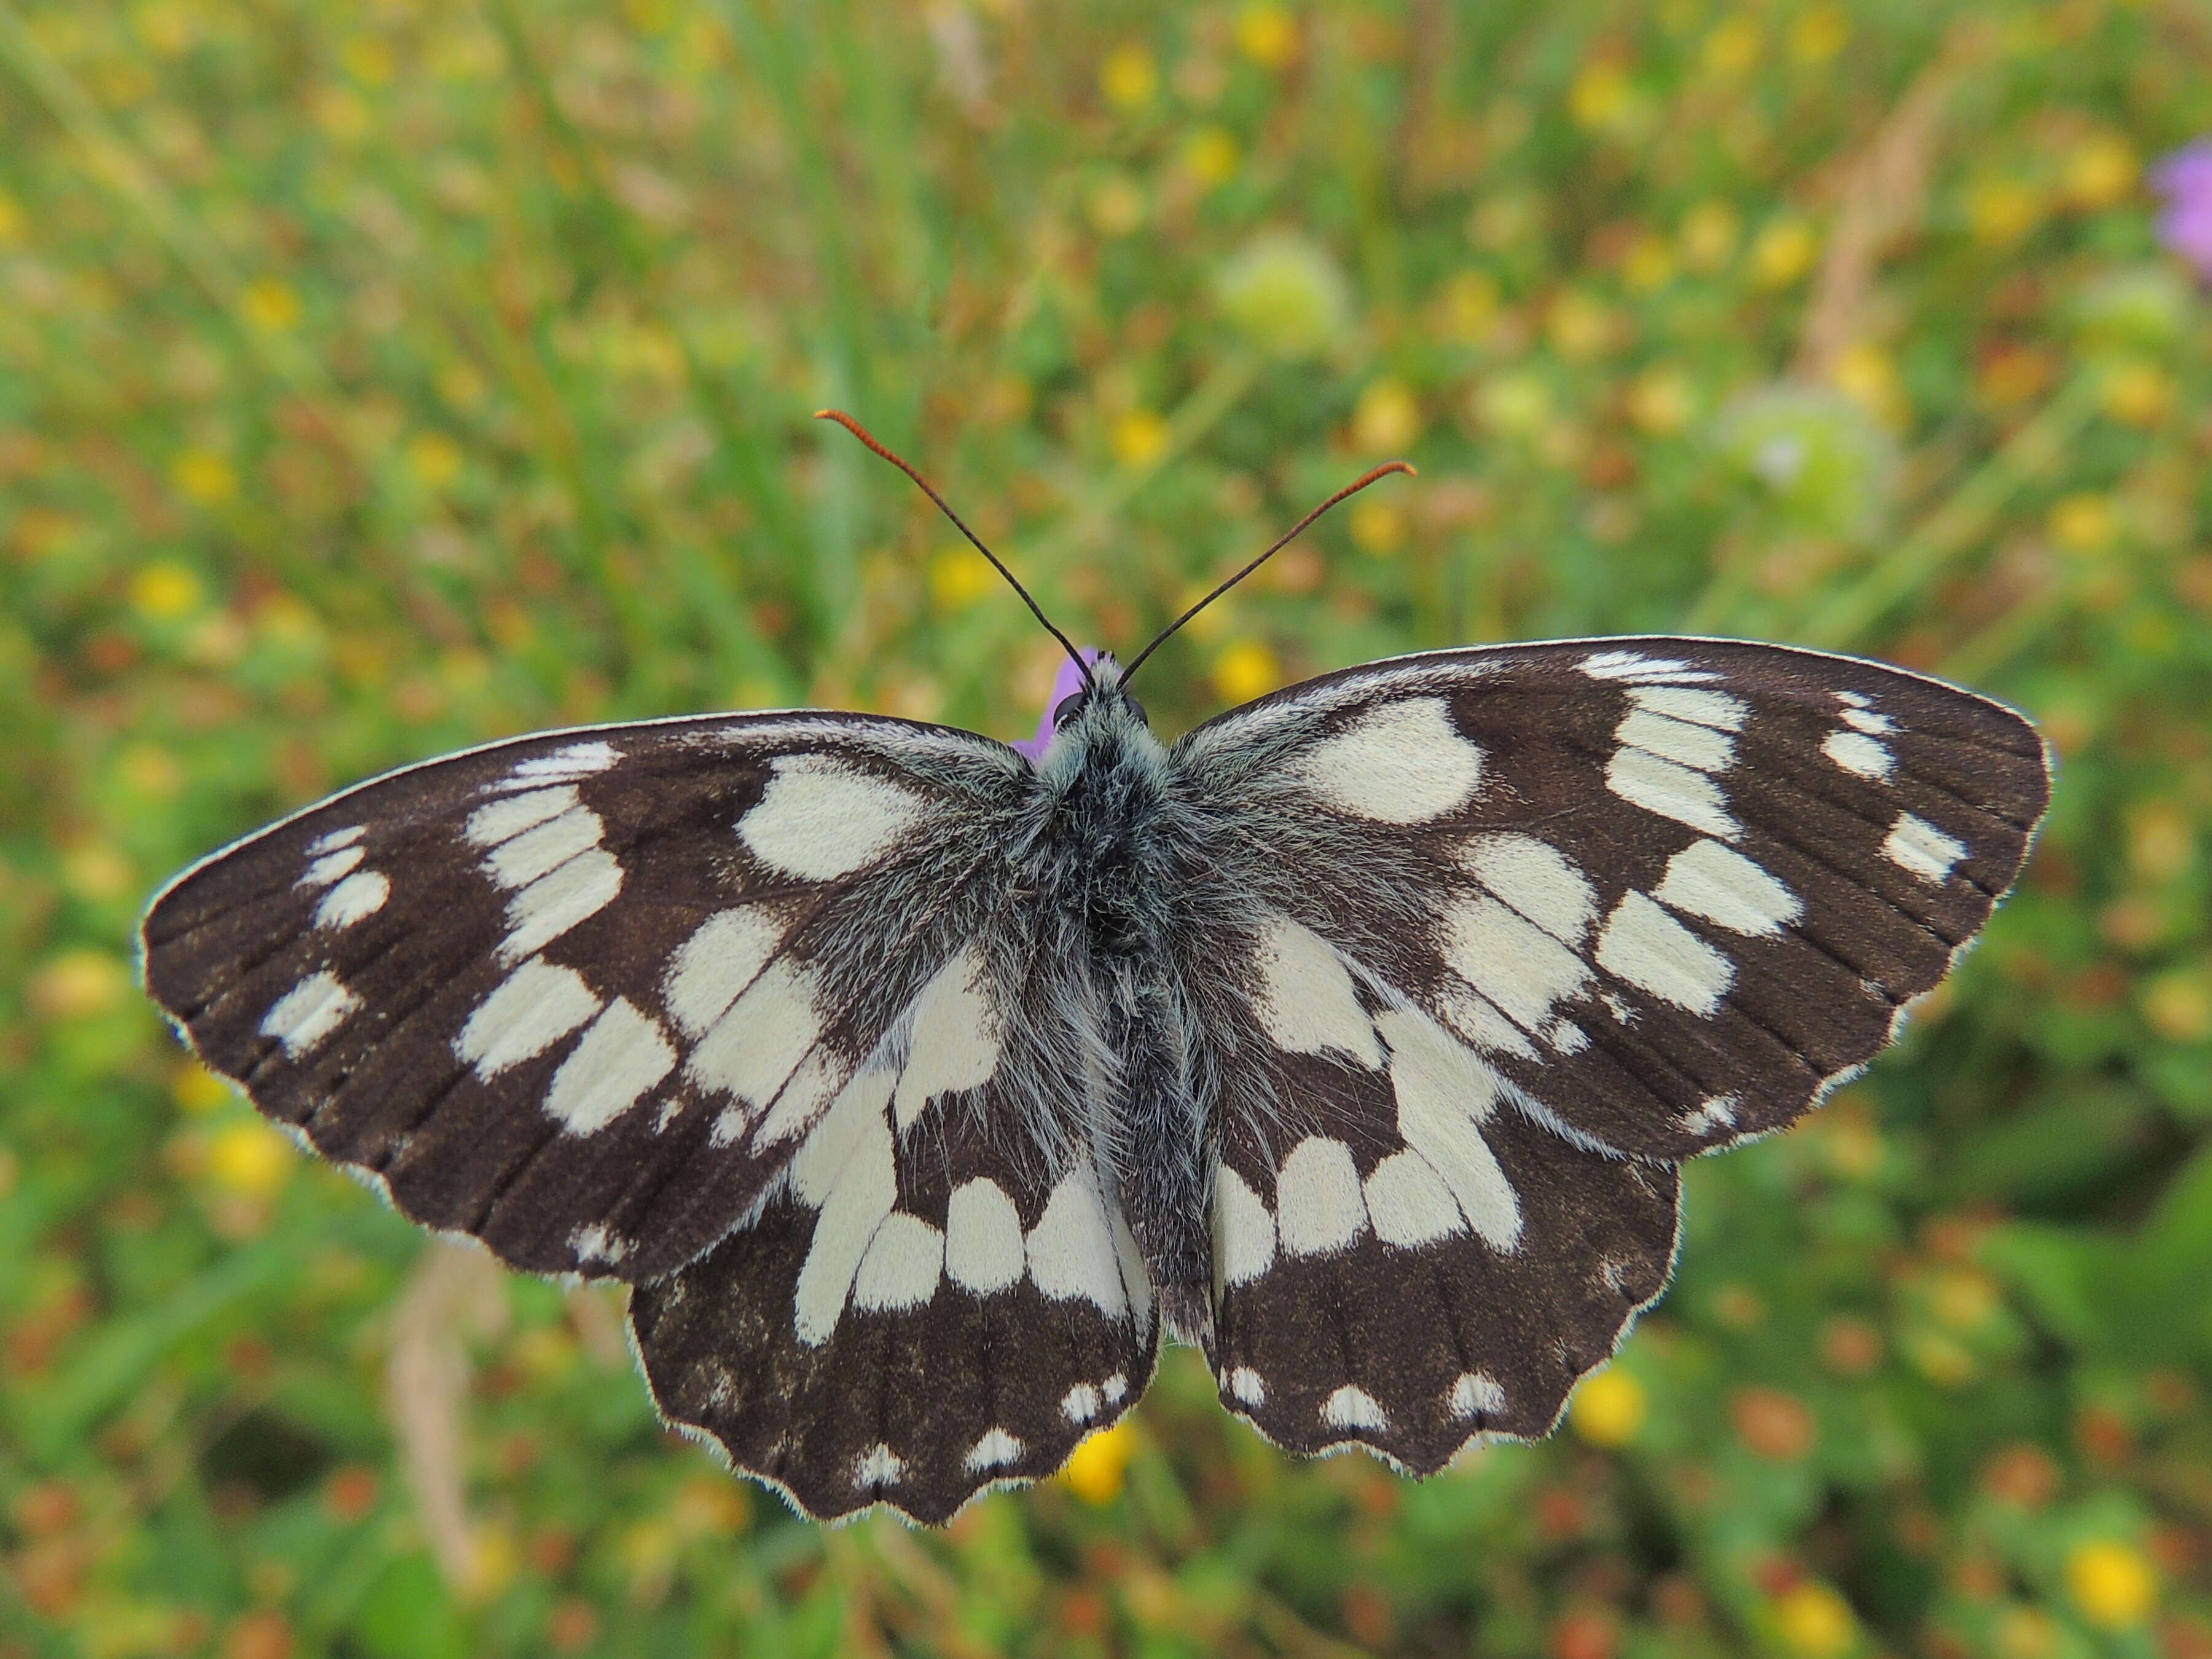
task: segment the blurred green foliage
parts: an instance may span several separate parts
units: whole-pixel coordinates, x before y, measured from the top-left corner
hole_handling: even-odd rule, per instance
[[[729,0],[0,0],[0,1656],[1133,1653],[1954,1656],[2212,1655],[2212,969],[2206,848],[2212,813],[2212,312],[2155,243],[2142,166],[2212,125],[2212,26],[2194,0],[1476,5]],[[603,1295],[506,1279],[441,1304],[416,1231],[279,1139],[184,1056],[132,988],[131,927],[153,883],[216,843],[368,772],[502,732],[671,710],[818,701],[1025,732],[1054,665],[1051,645],[903,481],[808,411],[848,406],[930,471],[1079,637],[1126,649],[1324,493],[1387,454],[1419,463],[1326,522],[1164,652],[1146,695],[1168,731],[1287,678],[1388,653],[1480,639],[1686,627],[1857,648],[1972,681],[2028,708],[2063,757],[2055,814],[2026,885],[1895,1054],[1796,1133],[1693,1169],[1680,1282],[1549,1444],[1492,1449],[1421,1486],[1355,1457],[1294,1465],[1220,1413],[1191,1354],[1072,1479],[980,1503],[945,1534],[802,1524],[657,1430]],[[386,1384],[427,1328],[444,1392]]]

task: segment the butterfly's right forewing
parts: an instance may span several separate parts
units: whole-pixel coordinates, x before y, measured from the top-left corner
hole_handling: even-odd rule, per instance
[[[210,1065],[328,1156],[379,1181],[410,1218],[478,1237],[516,1267],[650,1279],[697,1257],[753,1205],[850,1076],[980,932],[1002,897],[994,827],[1024,775],[1019,758],[987,739],[901,722],[824,714],[664,721],[526,738],[413,768],[348,791],[201,863],[160,896],[144,925],[148,985]]]

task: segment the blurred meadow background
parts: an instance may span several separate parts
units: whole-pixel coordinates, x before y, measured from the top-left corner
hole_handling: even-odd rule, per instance
[[[2191,0],[1343,3],[789,0],[0,0],[0,1656],[1092,1655],[1971,1656],[2212,1656],[2212,307],[2184,252],[2212,239],[2212,181],[2156,164],[2212,126],[2212,16]],[[1219,1412],[1195,1356],[1176,1352],[1144,1407],[1049,1486],[985,1499],[941,1534],[878,1520],[823,1532],[657,1429],[609,1295],[522,1280],[434,1247],[188,1062],[134,985],[132,927],[153,884],[210,848],[367,773],[501,733],[670,711],[819,702],[1025,733],[1055,666],[1053,646],[906,482],[809,411],[846,405],[929,472],[1079,638],[1126,650],[1326,493],[1388,455],[1420,465],[1342,509],[1162,653],[1144,693],[1167,732],[1291,678],[1395,651],[1514,637],[1687,628],[1857,649],[1966,680],[2039,718],[2063,761],[2052,821],[2023,888],[1899,1049],[1795,1133],[1693,1169],[1680,1282],[1547,1444],[1492,1449],[1420,1486],[1358,1456],[1294,1464]]]

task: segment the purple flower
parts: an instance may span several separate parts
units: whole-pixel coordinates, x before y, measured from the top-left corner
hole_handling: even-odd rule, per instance
[[[1073,660],[1062,659],[1034,738],[1015,741],[1012,746],[1033,762],[1041,759],[1054,734],[1054,714],[1062,702],[1082,689],[1084,678]],[[1079,651],[1085,665],[1096,662],[1103,653],[1099,648],[1085,647]]]
[[[2166,201],[2158,222],[2158,234],[2164,245],[2188,262],[2204,280],[2212,281],[2212,138],[2200,139],[2166,156],[2150,173],[2150,184]]]

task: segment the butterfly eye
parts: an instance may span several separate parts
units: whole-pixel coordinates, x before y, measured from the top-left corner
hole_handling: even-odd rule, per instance
[[[1143,704],[1133,696],[1126,696],[1128,705],[1141,723],[1149,725],[1148,714]]]
[[[1064,725],[1073,715],[1082,701],[1080,693],[1064,698],[1054,709],[1053,724],[1055,731]]]

